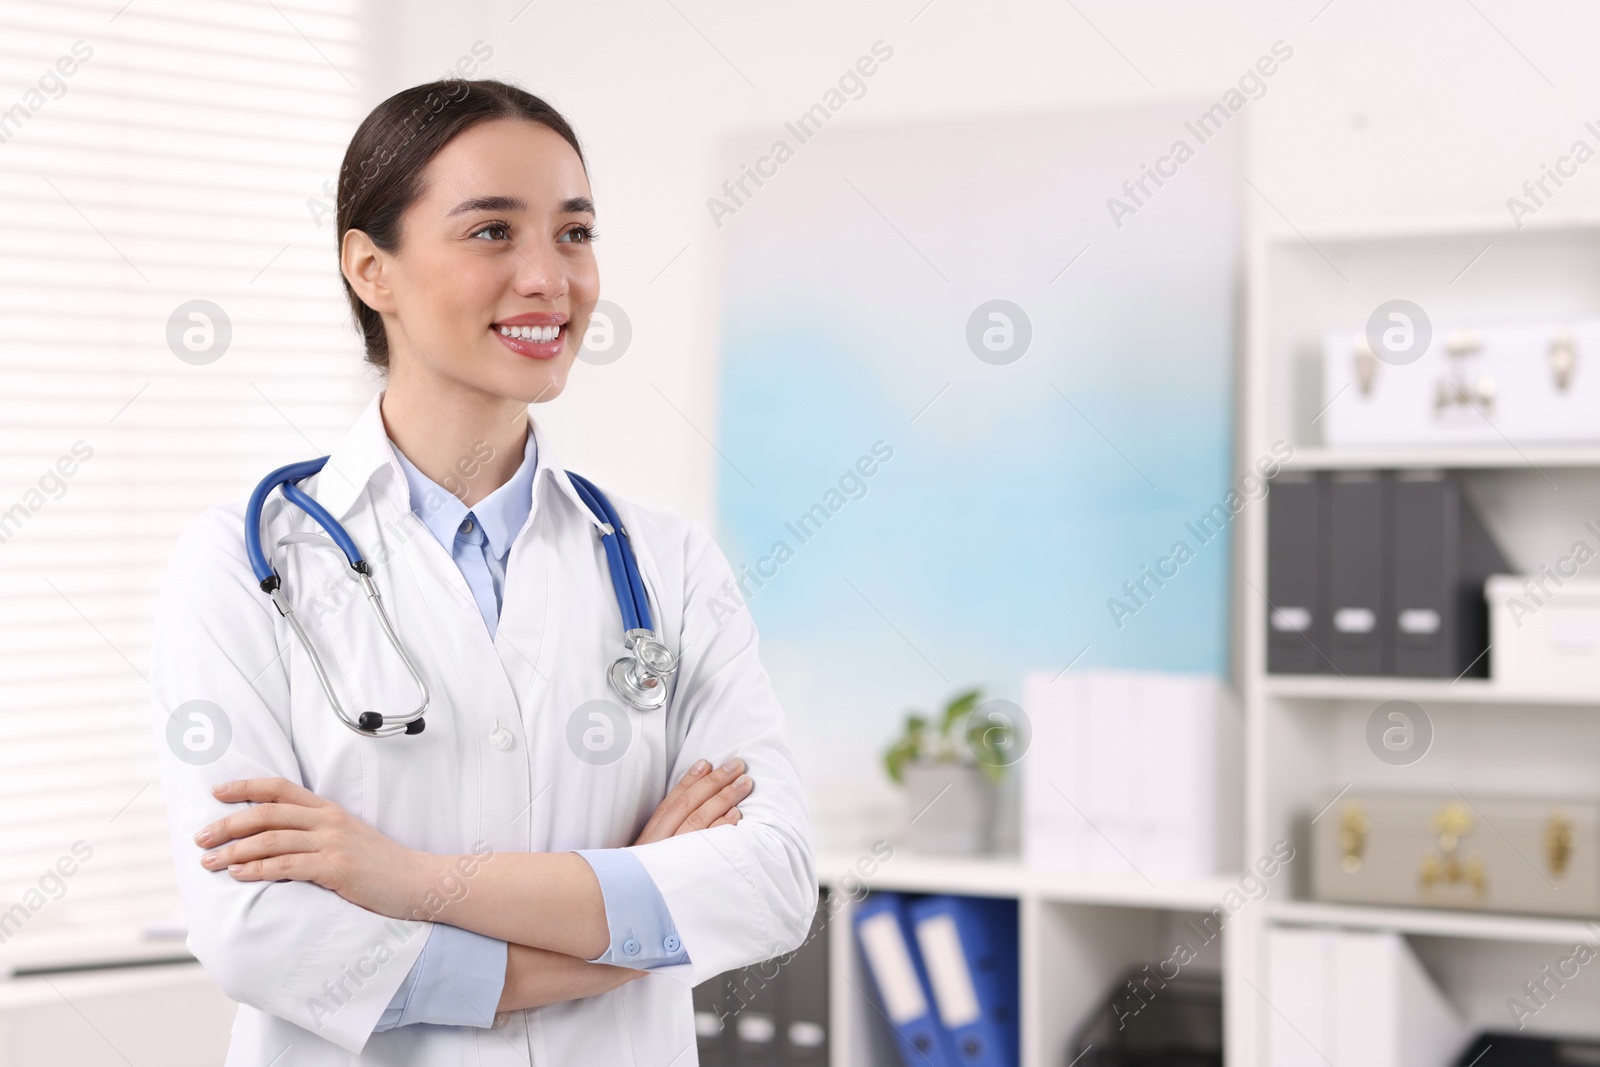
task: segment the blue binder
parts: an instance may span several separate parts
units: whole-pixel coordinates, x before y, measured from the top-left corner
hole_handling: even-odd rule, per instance
[[[906,919],[904,898],[900,893],[875,891],[855,907],[854,921],[857,940],[894,1035],[904,1067],[955,1067],[956,1061],[934,1011],[931,993]]]
[[[940,1021],[957,1067],[1014,1067],[1019,1063],[1017,902],[1013,901],[961,896],[930,896],[907,904],[907,912]]]

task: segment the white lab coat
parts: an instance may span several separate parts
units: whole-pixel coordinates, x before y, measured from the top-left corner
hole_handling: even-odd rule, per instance
[[[710,609],[733,573],[703,525],[613,499],[631,537],[664,641],[681,656],[666,711],[638,712],[611,693],[603,669],[622,653],[620,615],[592,517],[566,479],[557,446],[535,425],[538,454],[532,513],[511,547],[498,634],[492,641],[458,567],[409,510],[407,486],[378,413],[381,393],[366,408],[320,474],[301,485],[343,523],[370,563],[391,618],[432,692],[424,734],[381,739],[361,738],[338,722],[301,646],[250,573],[243,542],[243,503],[209,509],[190,524],[176,546],[155,619],[151,669],[152,703],[190,950],[239,1008],[227,1062],[230,1067],[383,1065],[695,1065],[691,987],[721,972],[789,952],[804,941],[816,906],[817,882],[806,799],[749,615]],[[494,1028],[419,1025],[371,1031],[424,945],[429,922],[387,919],[308,882],[242,882],[199,866],[193,832],[234,808],[212,799],[210,785],[228,779],[278,775],[302,784],[407,846],[436,853],[553,851],[629,845],[669,786],[701,757],[717,762],[742,756],[756,784],[740,823],[634,848],[664,898],[692,962],[646,976],[603,995],[498,1016]],[[403,711],[416,706],[416,692],[337,553],[296,546],[276,555],[276,568],[349,709]],[[170,713],[197,699],[223,708],[232,736],[221,758],[198,766],[175,757],[167,740]],[[578,709],[597,699],[622,709],[632,741],[613,763],[579,757],[605,735],[604,722]],[[274,494],[264,511],[262,544],[268,551],[286,531],[318,531],[312,519]],[[472,891],[469,877],[440,894]]]

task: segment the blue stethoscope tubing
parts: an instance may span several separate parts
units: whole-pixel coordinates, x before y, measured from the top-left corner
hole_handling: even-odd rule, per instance
[[[608,569],[623,618],[625,631],[642,629],[653,631],[652,619],[644,586],[634,554],[624,540],[626,533],[618,516],[607,498],[588,480],[569,471],[568,476],[577,492],[591,511],[606,526],[601,537],[608,563]]]
[[[245,536],[247,556],[256,580],[297,635],[339,720],[358,734],[377,737],[421,733],[430,699],[425,680],[405,649],[384,608],[368,564],[342,524],[295,483],[321,471],[330,457],[325,456],[286,465],[271,472],[254,489],[245,508]],[[345,558],[365,592],[386,635],[419,689],[421,700],[415,709],[403,715],[385,715],[369,710],[352,716],[340,701],[318,653],[300,623],[261,544],[262,511],[272,491],[280,487],[284,498],[306,512],[324,531]],[[607,673],[612,689],[640,711],[661,708],[666,701],[666,677],[676,671],[676,659],[655,633],[646,588],[626,530],[608,498],[590,481],[568,470],[570,483],[597,520],[609,574],[624,623],[624,644],[632,655],[613,661]]]

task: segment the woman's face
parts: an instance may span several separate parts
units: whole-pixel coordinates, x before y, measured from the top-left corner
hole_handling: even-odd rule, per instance
[[[422,194],[402,216],[400,248],[393,257],[374,250],[372,261],[352,263],[347,249],[346,274],[365,273],[374,297],[367,302],[382,314],[390,347],[390,387],[407,378],[442,385],[447,382],[526,404],[551,399],[561,393],[599,295],[599,275],[591,241],[595,216],[588,182],[580,158],[563,137],[543,125],[523,120],[493,120],[477,124],[454,138],[424,169]]]

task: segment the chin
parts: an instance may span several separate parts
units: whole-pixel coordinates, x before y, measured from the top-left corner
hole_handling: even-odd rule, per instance
[[[560,359],[547,366],[538,366],[527,368],[516,374],[513,381],[504,384],[510,387],[507,395],[513,396],[519,401],[530,404],[547,402],[556,398],[564,391],[570,369],[570,359]]]

